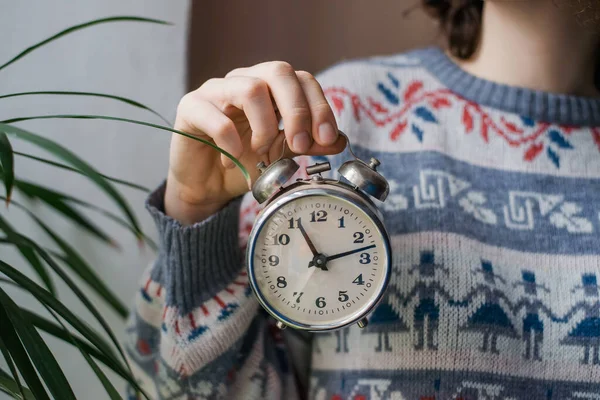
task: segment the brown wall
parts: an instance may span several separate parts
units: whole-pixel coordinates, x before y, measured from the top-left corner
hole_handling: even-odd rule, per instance
[[[419,0],[219,0],[193,0],[192,5],[190,39],[188,43],[188,88],[196,88],[209,77],[222,76],[231,69],[269,60],[286,60],[296,68],[316,72],[341,59],[393,53],[421,46],[434,44],[440,40],[434,23],[417,7],[405,18],[403,12],[421,1]]]

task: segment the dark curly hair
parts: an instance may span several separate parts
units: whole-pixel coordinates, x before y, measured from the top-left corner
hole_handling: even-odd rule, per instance
[[[446,36],[449,50],[454,56],[460,59],[467,59],[471,57],[477,48],[480,35],[484,0],[421,0],[423,7],[428,14],[439,22],[442,33]],[[598,7],[598,10],[589,14],[590,17],[585,21],[580,21],[585,25],[595,27],[600,20],[600,7],[592,5],[592,3],[600,4],[600,0],[586,0],[594,7]],[[600,56],[597,62],[595,78],[595,85],[600,91]]]

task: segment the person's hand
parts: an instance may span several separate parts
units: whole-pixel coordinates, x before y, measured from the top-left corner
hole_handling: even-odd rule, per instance
[[[312,75],[303,71],[296,71],[286,62],[267,62],[252,67],[235,69],[221,79],[210,79],[198,89],[184,96],[179,105],[174,128],[211,141],[240,160],[252,175],[253,181],[258,174],[256,166],[259,161],[275,161],[281,156],[284,138],[293,152],[285,156],[297,154],[318,155],[337,154],[345,149],[345,138],[339,135],[333,112],[325,98],[321,87]],[[209,146],[173,133],[170,152],[170,162],[165,199],[165,212],[185,225],[200,221],[222,208],[227,202],[249,190],[243,175],[228,158]],[[278,130],[280,117],[283,121],[285,132]]]

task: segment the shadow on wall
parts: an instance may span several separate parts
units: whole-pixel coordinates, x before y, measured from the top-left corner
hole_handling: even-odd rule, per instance
[[[355,0],[306,0],[299,2],[264,0],[232,0],[227,2],[207,1],[192,1],[188,49],[188,74],[187,87],[194,90],[209,78],[222,76],[232,69],[270,60],[284,60],[290,62],[294,67],[315,73],[340,60],[367,56],[402,52],[408,49],[440,43],[437,26],[420,8],[420,0],[379,0],[375,1]],[[403,12],[412,8],[406,17]]]

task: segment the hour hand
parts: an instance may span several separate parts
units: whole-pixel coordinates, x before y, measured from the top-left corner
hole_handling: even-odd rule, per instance
[[[363,251],[368,250],[372,248],[375,248],[377,246],[374,244],[352,250],[326,257],[326,260],[329,261],[344,257]]]
[[[301,222],[302,221],[298,221],[298,226],[302,234],[312,253],[315,257],[319,255],[319,254],[311,240],[304,228]],[[311,264],[309,264],[310,268]]]

